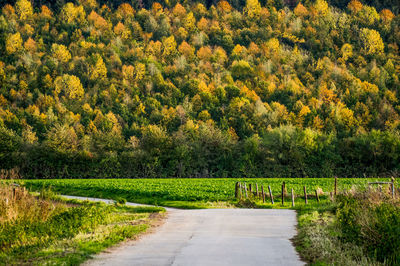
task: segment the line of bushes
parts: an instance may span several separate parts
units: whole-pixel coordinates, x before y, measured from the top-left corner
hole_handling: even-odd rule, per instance
[[[215,128],[203,125],[194,136],[189,132],[179,132],[170,136],[158,128],[143,134],[134,145],[123,142],[118,146],[112,148],[94,147],[89,150],[82,148],[72,152],[48,146],[46,143],[26,144],[14,133],[10,130],[0,128],[0,169],[20,168],[19,174],[24,178],[155,178],[178,177],[331,177],[335,175],[344,177],[387,176],[398,176],[400,171],[400,134],[396,131],[373,131],[349,137],[343,137],[333,134],[328,135],[311,129],[300,129],[293,126],[282,126],[270,130],[261,135],[255,135],[243,140],[238,140]],[[104,140],[105,145],[113,140]]]

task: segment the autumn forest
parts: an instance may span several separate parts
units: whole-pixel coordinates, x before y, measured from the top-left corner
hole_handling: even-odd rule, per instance
[[[74,2],[18,1],[0,5],[0,169],[13,169],[24,178],[177,177],[333,177],[391,176],[400,174],[400,22],[399,7],[386,1],[310,1],[222,1],[216,2],[184,1],[99,3],[94,0],[78,0]]]

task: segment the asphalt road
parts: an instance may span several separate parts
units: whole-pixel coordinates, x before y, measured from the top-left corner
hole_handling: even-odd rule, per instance
[[[304,265],[298,256],[290,240],[296,233],[296,214],[293,210],[273,209],[220,209],[184,210],[168,209],[168,217],[165,223],[156,229],[154,233],[144,235],[141,239],[134,241],[98,255],[84,265],[114,265],[118,266],[129,265],[182,265],[186,266],[239,265]]]

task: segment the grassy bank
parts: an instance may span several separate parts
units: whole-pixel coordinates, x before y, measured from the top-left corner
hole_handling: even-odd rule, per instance
[[[124,240],[134,238],[148,229],[154,221],[161,219],[164,209],[153,207],[130,207],[119,205],[108,205],[101,203],[92,203],[73,200],[63,200],[53,195],[46,190],[35,197],[22,188],[0,184],[0,265],[54,265],[76,265],[90,258],[90,256]]]
[[[239,181],[253,184],[258,183],[260,191],[262,184],[266,191],[268,186],[271,186],[272,192],[278,202],[281,189],[282,182],[286,183],[287,192],[290,192],[293,187],[296,195],[296,205],[302,205],[304,201],[302,197],[303,193],[303,187],[306,186],[309,194],[314,195],[317,188],[321,192],[328,192],[334,190],[334,178],[264,178],[246,179],[224,178],[217,178],[179,179],[173,178],[171,179],[60,179],[37,180],[25,180],[19,181],[28,187],[38,191],[44,187],[50,187],[55,191],[62,194],[95,197],[113,199],[123,198],[129,201],[164,206],[195,209],[196,208],[208,208],[228,206],[236,204],[235,195],[235,183]],[[338,190],[347,190],[355,186],[365,187],[369,181],[383,180],[371,178],[366,179],[340,178],[338,184]],[[288,197],[284,206],[277,204],[272,205],[268,199],[266,204],[257,205],[264,208],[280,207],[289,208],[291,204]],[[312,203],[316,201],[314,196],[309,196],[309,202]],[[329,199],[321,194],[321,202]]]
[[[389,193],[383,193],[375,190],[359,192],[351,191],[337,197],[333,203],[298,209],[298,235],[293,239],[297,249],[302,258],[310,265],[400,265],[400,200],[392,200]]]

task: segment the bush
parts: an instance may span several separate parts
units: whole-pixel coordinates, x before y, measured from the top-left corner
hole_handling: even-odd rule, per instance
[[[343,234],[343,240],[347,242],[352,242],[362,246],[369,256],[381,262],[384,262],[390,265],[400,265],[400,207],[399,202],[394,202],[388,198],[383,197],[376,193],[371,193],[365,192],[352,195],[346,195],[338,198],[339,205],[337,211],[338,224]]]

